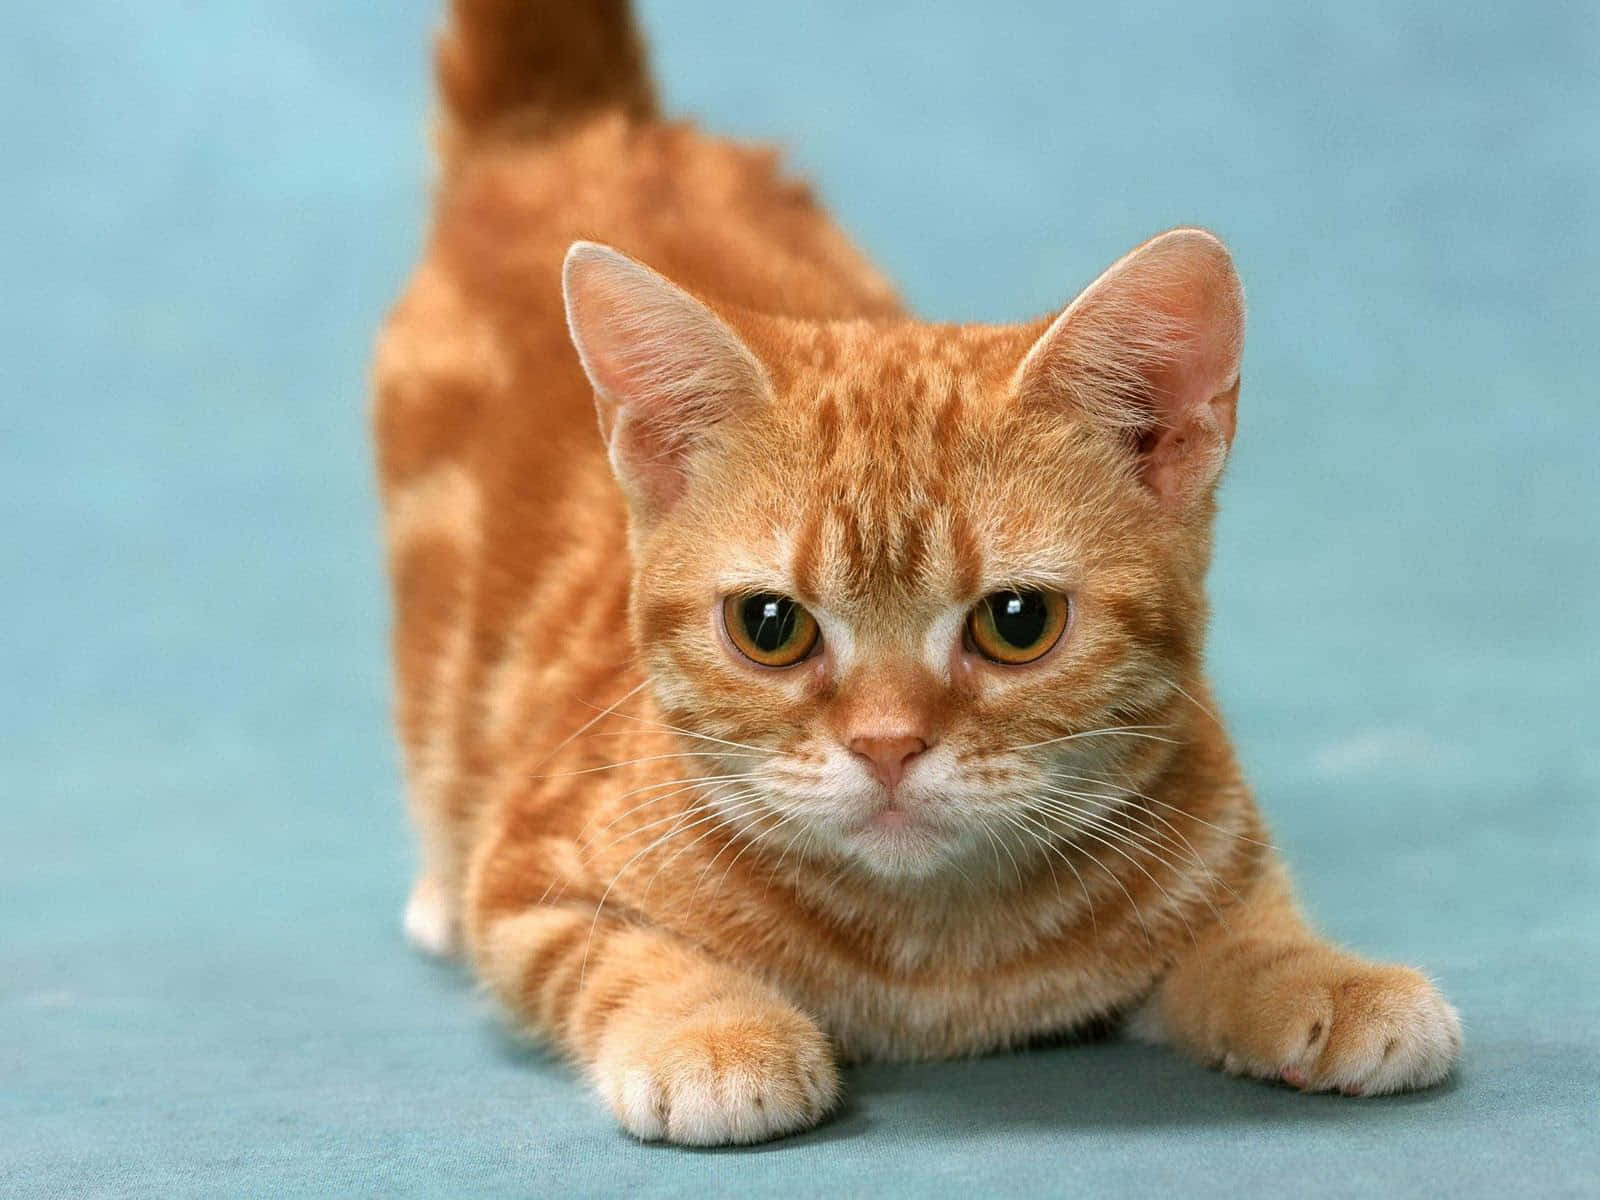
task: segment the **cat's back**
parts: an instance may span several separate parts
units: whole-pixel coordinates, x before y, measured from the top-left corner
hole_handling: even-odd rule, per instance
[[[807,186],[783,174],[774,151],[707,137],[687,124],[641,123],[617,113],[603,113],[556,136],[532,140],[508,137],[479,144],[452,163],[439,186],[434,222],[421,262],[384,327],[377,356],[375,418],[386,503],[394,486],[446,461],[472,463],[482,485],[493,483],[497,464],[515,464],[519,500],[532,488],[548,516],[563,506],[574,474],[605,470],[591,392],[567,333],[560,279],[563,256],[574,241],[593,238],[621,247],[676,278],[714,305],[808,320],[896,316],[901,310],[892,289],[826,217]],[[613,487],[609,507],[621,506]]]

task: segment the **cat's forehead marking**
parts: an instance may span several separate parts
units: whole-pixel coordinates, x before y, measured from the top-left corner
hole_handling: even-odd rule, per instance
[[[973,588],[982,571],[979,542],[961,505],[952,501],[961,491],[958,437],[974,384],[941,365],[893,358],[820,380],[797,408],[809,418],[803,431],[809,477],[798,507],[790,563],[798,595],[814,601],[830,596],[860,606],[892,601],[900,607],[941,606]]]

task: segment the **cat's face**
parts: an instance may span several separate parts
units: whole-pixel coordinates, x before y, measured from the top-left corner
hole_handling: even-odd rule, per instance
[[[670,437],[605,406],[615,377],[596,379],[619,473],[635,504],[634,635],[667,721],[687,732],[710,766],[706,798],[730,823],[800,853],[847,858],[883,875],[926,875],[941,869],[1005,868],[1066,826],[1092,837],[1127,782],[1126,769],[1161,735],[1155,719],[1199,654],[1205,618],[1201,582],[1209,545],[1210,481],[1177,497],[1161,488],[1151,463],[1153,434],[1107,418],[1087,392],[1073,405],[1052,394],[1060,363],[1045,325],[1003,328],[849,325],[809,327],[742,319],[744,363],[729,362],[696,396],[723,385],[741,394],[730,409]]]
[[[889,873],[921,873],[1027,842],[1044,806],[1085,808],[1091,823],[1144,729],[1197,648],[1201,614],[1192,552],[1138,480],[1120,440],[1017,402],[1009,383],[1030,342],[1009,331],[854,328],[814,333],[818,366],[772,370],[776,398],[720,431],[695,456],[682,498],[637,541],[636,632],[668,721],[734,745],[701,743],[728,781],[707,794],[735,819],[785,820],[783,835]]]

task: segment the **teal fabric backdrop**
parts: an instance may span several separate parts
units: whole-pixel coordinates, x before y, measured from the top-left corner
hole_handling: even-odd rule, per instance
[[[857,1069],[843,1114],[816,1133],[752,1151],[694,1153],[630,1143],[559,1065],[511,1043],[462,973],[413,958],[397,932],[410,855],[387,716],[386,613],[363,417],[371,332],[414,256],[424,213],[427,1],[80,2],[12,6],[0,46],[2,402],[0,454],[0,1191],[12,1196],[793,1194],[1600,1195],[1600,753],[1597,749],[1600,541],[1600,16],[1589,2],[1489,6],[1441,0],[1131,4],[648,3],[645,14],[670,105],[724,131],[782,139],[849,228],[931,317],[1005,320],[1050,309],[1147,234],[1182,221],[1209,224],[1234,245],[1252,304],[1246,379],[1215,564],[1212,662],[1224,710],[1311,910],[1337,939],[1432,970],[1463,1010],[1469,1043],[1456,1081],[1428,1095],[1354,1102],[1227,1080],[1150,1049],[1111,1042],[937,1066]]]

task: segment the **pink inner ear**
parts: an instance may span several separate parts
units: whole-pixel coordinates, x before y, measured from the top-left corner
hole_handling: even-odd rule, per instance
[[[1144,480],[1164,500],[1177,504],[1208,488],[1219,474],[1234,435],[1243,333],[1243,296],[1228,253],[1217,239],[1201,230],[1179,229],[1151,240],[1108,269],[1055,321],[1030,351],[1020,370],[1019,391],[1046,395],[1056,403],[1067,397],[1107,423],[1134,433]]]
[[[1182,409],[1175,424],[1155,427],[1140,438],[1141,474],[1148,485],[1165,500],[1179,502],[1215,480],[1220,474],[1233,438],[1239,385],[1237,375],[1231,387],[1196,404]]]
[[[740,406],[767,395],[766,375],[742,342],[707,308],[667,280],[609,247],[579,242],[568,251],[563,280],[570,334],[597,397],[602,433],[608,440],[613,468],[631,499],[657,512],[668,507],[683,493],[689,452],[708,430]]]

